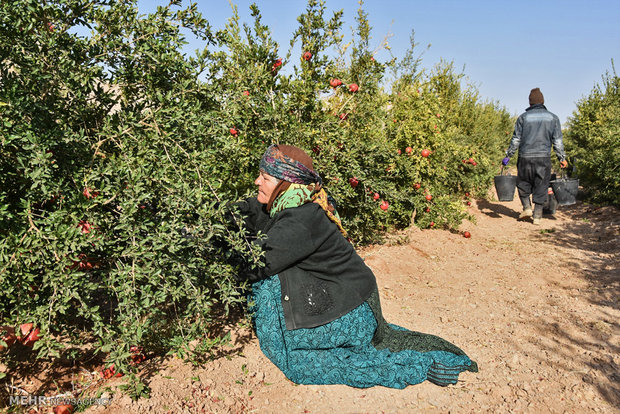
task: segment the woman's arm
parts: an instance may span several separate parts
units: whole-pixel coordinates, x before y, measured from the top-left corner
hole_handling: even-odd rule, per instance
[[[292,266],[311,255],[317,249],[312,236],[311,223],[305,221],[303,215],[300,216],[296,210],[304,207],[299,207],[282,211],[274,225],[266,231],[266,238],[256,242],[261,245],[265,253],[265,267],[264,271],[266,276],[272,276]]]
[[[256,236],[259,231],[263,231],[270,219],[268,214],[264,208],[264,204],[258,202],[256,196],[233,204],[231,204],[238,209],[240,214],[232,211],[229,213],[231,221],[235,222],[239,219],[243,219],[245,227],[251,235]]]

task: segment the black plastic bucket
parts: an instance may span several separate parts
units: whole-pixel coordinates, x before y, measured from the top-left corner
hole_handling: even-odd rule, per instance
[[[517,176],[509,175],[499,175],[494,177],[494,182],[496,191],[499,201],[513,201],[517,182]]]
[[[562,206],[575,204],[578,191],[579,181],[578,179],[569,179],[564,178],[550,181],[551,186],[558,204]]]

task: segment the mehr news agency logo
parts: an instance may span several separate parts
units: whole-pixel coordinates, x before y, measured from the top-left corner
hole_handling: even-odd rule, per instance
[[[46,406],[67,405],[71,405],[75,406],[82,405],[90,406],[95,405],[102,405],[106,406],[110,404],[112,400],[111,398],[80,398],[56,396],[48,397],[49,396],[26,395],[9,395],[9,405],[13,406],[17,405],[22,406]]]

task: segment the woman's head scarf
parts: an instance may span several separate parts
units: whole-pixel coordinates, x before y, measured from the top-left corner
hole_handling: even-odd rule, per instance
[[[313,169],[313,163],[312,158],[305,153],[302,149],[288,145],[271,145],[266,151],[261,160],[260,165],[261,170],[270,175],[277,178],[291,183],[302,184],[310,184],[317,183],[322,186],[322,179]]]
[[[330,220],[337,225],[342,234],[346,237],[346,233],[336,210],[322,186],[323,180],[313,168],[313,160],[302,149],[288,145],[271,145],[266,151],[260,162],[260,170],[280,180],[267,204],[267,209],[272,216],[287,208],[296,207],[308,202],[314,202],[320,205]]]

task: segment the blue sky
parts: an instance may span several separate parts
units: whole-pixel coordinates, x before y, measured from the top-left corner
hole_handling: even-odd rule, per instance
[[[620,73],[620,0],[524,0],[518,1],[494,0],[367,0],[363,7],[373,28],[371,47],[379,47],[387,34],[393,55],[401,59],[409,47],[411,31],[415,30],[415,39],[421,52],[431,45],[423,54],[422,67],[431,68],[441,59],[454,62],[455,70],[464,72],[468,81],[478,89],[483,99],[496,101],[514,115],[520,114],[528,105],[527,97],[531,88],[540,87],[544,95],[547,108],[558,115],[563,124],[576,108],[576,102],[588,94],[606,71],[612,71],[612,58]],[[273,38],[280,43],[282,55],[288,50],[291,35],[297,26],[296,17],[306,9],[307,0],[255,0],[262,14],[263,22],[271,28]],[[222,28],[232,13],[230,0],[198,0],[198,8],[214,28]],[[326,0],[327,11],[344,9],[344,35],[350,38],[352,26],[359,7],[358,0]],[[250,23],[249,5],[255,1],[237,0],[231,2],[237,6],[242,21]],[[138,0],[140,12],[147,13],[168,2],[161,0]],[[378,60],[387,60],[390,56],[384,51],[375,55]],[[201,45],[191,43],[193,50]]]

